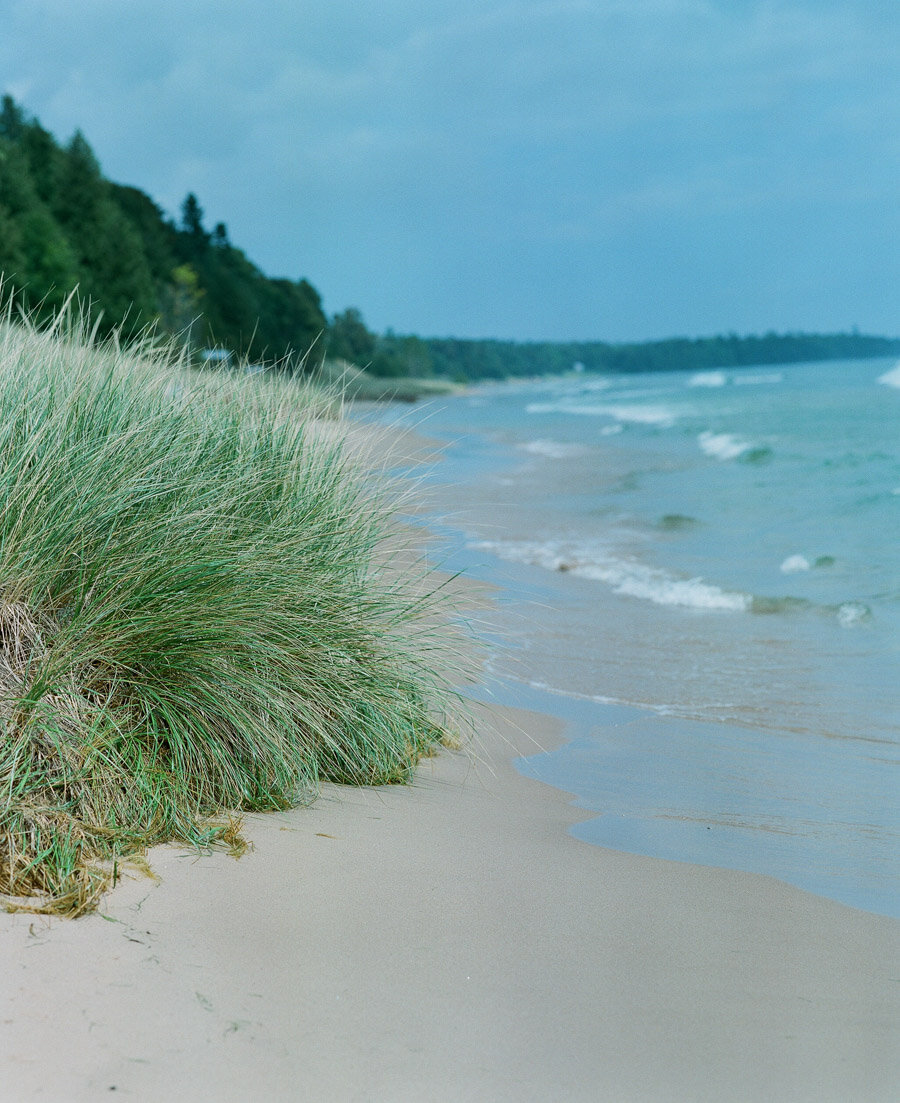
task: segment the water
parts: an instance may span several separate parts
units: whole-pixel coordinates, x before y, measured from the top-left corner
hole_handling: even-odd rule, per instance
[[[503,585],[497,627],[508,643],[493,659],[494,690],[513,703],[554,711],[570,720],[572,741],[556,752],[521,761],[523,771],[575,793],[578,804],[599,814],[573,829],[581,838],[618,849],[766,873],[854,906],[900,916],[897,778],[900,706],[897,684],[900,612],[900,365],[870,360],[704,372],[573,378],[487,386],[419,412],[421,431],[448,444],[432,476],[450,560]]]

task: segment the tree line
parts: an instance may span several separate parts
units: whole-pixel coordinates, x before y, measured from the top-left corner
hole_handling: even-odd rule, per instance
[[[4,293],[39,321],[52,318],[76,288],[91,322],[102,332],[138,333],[150,324],[184,341],[196,354],[219,348],[252,361],[279,362],[292,371],[318,364],[325,356],[345,360],[379,376],[466,380],[530,376],[565,372],[580,364],[587,371],[614,372],[691,369],[889,355],[900,351],[899,340],[857,334],[729,336],[619,344],[599,342],[524,342],[438,338],[371,332],[357,307],[327,317],[318,291],[308,280],[268,277],[231,241],[224,222],[207,229],[197,195],[186,196],[176,223],[141,189],[106,180],[89,144],[80,130],[64,145],[6,94],[0,107],[0,272],[5,280]]]
[[[593,372],[621,373],[650,371],[695,370],[840,359],[861,359],[900,354],[900,339],[849,333],[824,335],[797,333],[779,334],[771,332],[761,336],[738,336],[734,334],[700,338],[675,338],[639,343],[569,342],[520,342],[490,340],[429,339],[425,343],[433,373],[460,379],[490,378],[497,379],[560,373],[578,368]]]
[[[266,277],[230,239],[223,222],[207,230],[198,198],[187,195],[177,224],[142,190],[106,180],[91,148],[79,131],[63,146],[34,118],[29,118],[10,96],[4,96],[0,110],[0,269],[6,281],[6,293],[39,321],[53,316],[76,288],[84,310],[102,333],[122,329],[127,336],[153,324],[189,343],[193,349],[218,348],[233,350],[248,358],[278,360],[291,351],[301,354],[318,343],[323,349],[329,326],[319,294],[309,281]]]

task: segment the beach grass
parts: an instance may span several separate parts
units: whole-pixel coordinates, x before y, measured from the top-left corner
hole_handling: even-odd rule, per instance
[[[315,432],[316,418],[329,411],[329,395],[278,377],[193,372],[163,347],[98,343],[62,317],[50,332],[8,317],[0,326],[0,889],[7,907],[74,915],[93,909],[121,866],[158,842],[241,847],[238,826],[242,812],[288,808],[313,799],[322,780],[364,784],[401,782],[445,736],[450,694],[440,673],[446,645],[425,568],[407,556],[402,570],[381,549],[395,528],[396,492],[343,447],[339,434]]]

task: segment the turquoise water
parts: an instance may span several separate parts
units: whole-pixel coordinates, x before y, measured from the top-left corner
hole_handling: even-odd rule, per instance
[[[766,873],[858,907],[900,916],[900,865],[898,795],[900,589],[900,370],[894,362],[871,360],[688,373],[591,376],[483,387],[415,414],[422,432],[445,442],[444,458],[431,475],[449,560],[504,586],[495,629],[506,642],[493,660],[494,691],[512,703],[556,711],[571,723],[572,741],[556,752],[521,761],[521,770],[576,794],[578,805],[599,813],[573,830],[586,840],[623,850]]]

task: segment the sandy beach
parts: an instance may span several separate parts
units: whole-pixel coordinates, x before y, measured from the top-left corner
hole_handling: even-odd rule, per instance
[[[422,762],[411,786],[362,790],[328,785],[313,807],[247,818],[245,834],[254,847],[240,859],[162,847],[148,855],[158,881],[129,876],[104,899],[99,912],[75,921],[0,914],[0,1100],[75,1103],[118,1097],[146,1102],[245,1103],[313,1100],[399,1103],[575,1100],[767,1103],[888,1103],[900,1082],[900,923],[812,896],[766,877],[620,854],[578,841],[565,830],[582,817],[568,794],[521,775],[514,758],[554,747],[565,737],[561,722],[548,715],[478,704],[473,743]],[[413,434],[394,434],[394,448],[408,460],[428,458],[428,444]]]
[[[449,752],[423,764],[413,786],[371,790],[330,787],[312,808],[247,820],[254,850],[240,859],[160,848],[150,855],[160,883],[137,878],[120,884],[95,915],[73,922],[18,915],[0,917],[0,1020],[4,1101],[84,1101],[116,1097],[146,1101],[435,1100],[889,1101],[899,1084],[900,924],[802,893],[768,878],[622,855],[575,841],[564,829],[578,817],[564,793],[518,775],[511,758],[560,738],[552,720],[534,714],[494,710],[481,718],[478,752]]]

